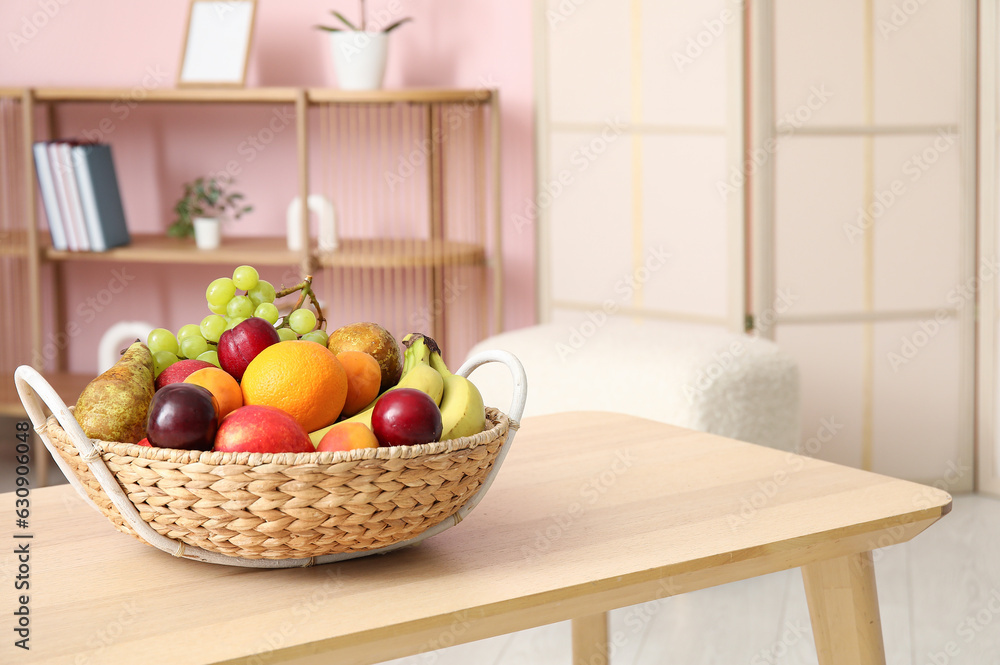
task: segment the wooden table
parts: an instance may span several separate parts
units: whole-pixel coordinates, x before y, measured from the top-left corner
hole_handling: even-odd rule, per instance
[[[885,663],[870,550],[910,539],[950,510],[951,496],[936,489],[765,448],[622,415],[577,412],[527,419],[495,484],[475,512],[460,525],[417,546],[386,555],[310,568],[259,570],[217,566],[173,558],[117,532],[65,485],[32,493],[30,598],[31,656],[11,646],[14,564],[9,540],[3,545],[4,633],[0,662],[10,663],[321,664],[372,663],[572,618],[573,648],[578,663],[606,662],[607,610],[795,567],[802,569],[821,665]],[[12,493],[0,496],[4,530],[14,523]]]

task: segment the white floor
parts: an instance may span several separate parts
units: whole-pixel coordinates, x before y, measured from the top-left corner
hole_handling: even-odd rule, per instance
[[[910,542],[876,552],[877,581],[888,665],[1000,665],[1000,500],[974,495],[956,496],[952,513]],[[797,569],[612,612],[611,632],[623,646],[613,653],[612,665],[697,664],[799,665],[817,663],[801,577]],[[569,623],[561,623],[393,661],[399,665],[571,665]],[[0,447],[0,492],[12,491],[14,475],[13,445]],[[0,432],[14,432],[13,420],[0,419]],[[50,469],[50,483],[64,481],[53,463]]]

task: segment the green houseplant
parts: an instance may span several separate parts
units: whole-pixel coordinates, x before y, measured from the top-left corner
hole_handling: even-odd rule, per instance
[[[194,236],[199,249],[213,249],[219,245],[220,230],[219,226],[223,218],[239,219],[245,214],[252,211],[252,206],[244,204],[245,197],[241,192],[231,190],[232,181],[225,181],[212,177],[200,177],[195,180],[184,184],[184,193],[174,206],[176,218],[167,231],[167,235],[173,237],[189,237]]]
[[[318,29],[332,33],[344,31],[361,32],[369,32],[367,28],[368,22],[368,18],[365,6],[365,0],[359,0],[360,4],[360,22],[359,26],[356,25],[339,12],[333,9],[330,13],[342,23],[344,27],[332,27],[320,25],[314,26]],[[412,21],[412,18],[408,17],[397,20],[387,25],[377,32],[385,34],[389,33],[407,22]]]
[[[360,0],[360,22],[356,24],[336,10],[331,11],[332,15],[340,21],[341,26],[316,25],[315,27],[329,34],[331,52],[339,84],[342,89],[357,90],[366,90],[377,89],[381,87],[387,60],[388,34],[412,19],[408,17],[389,22],[392,17],[389,11],[376,12],[376,22],[385,26],[380,29],[371,31],[364,0]]]

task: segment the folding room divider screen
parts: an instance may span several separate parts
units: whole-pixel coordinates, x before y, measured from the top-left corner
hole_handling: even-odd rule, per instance
[[[737,5],[662,2],[657,0],[565,2],[555,0],[536,2],[536,53],[538,185],[539,320],[574,324],[591,316],[621,314],[680,321],[704,326],[740,328],[743,324],[743,187],[741,170],[729,171],[743,152],[742,9]]]
[[[803,384],[803,438],[815,435],[826,418],[842,425],[819,454],[838,462],[926,482],[944,480],[949,490],[972,489],[975,293],[966,287],[975,268],[975,2],[906,4],[863,0],[834,3],[785,0],[755,4],[751,24],[751,77],[757,81],[750,110],[754,146],[781,137],[780,151],[752,184],[755,270],[751,274],[755,306],[766,308],[784,291],[794,302],[768,333],[800,362]]]
[[[998,365],[1000,337],[997,327],[1000,320],[1000,291],[997,284],[997,273],[1000,269],[1000,233],[997,226],[1000,221],[1000,124],[1000,15],[996,3],[986,0],[979,5],[979,124],[977,169],[978,173],[979,247],[979,304],[977,357],[977,477],[979,490],[1000,495],[1000,418],[1000,397]]]
[[[819,457],[896,476],[944,484],[950,491],[972,489],[975,352],[975,296],[964,287],[975,271],[975,194],[976,4],[972,0],[950,3],[803,0],[684,2],[590,0],[580,3],[539,0],[536,6],[538,99],[540,319],[575,325],[611,299],[620,314],[739,329],[744,321],[797,358],[802,376],[802,441]],[[655,249],[669,255],[659,270],[643,269]],[[620,287],[624,277],[647,275],[632,291]]]

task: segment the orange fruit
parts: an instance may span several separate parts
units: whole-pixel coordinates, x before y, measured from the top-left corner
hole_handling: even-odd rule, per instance
[[[231,412],[243,405],[243,394],[239,384],[232,376],[223,370],[215,367],[210,367],[197,370],[186,377],[184,382],[199,385],[209,390],[216,398],[218,406],[218,417],[220,421]]]
[[[309,341],[289,340],[272,344],[259,353],[248,365],[241,381],[244,404],[274,406],[291,415],[308,433],[336,422],[345,403],[348,387],[347,375],[342,365],[326,347]]]
[[[381,384],[381,370],[378,361],[372,356],[367,353],[359,351],[345,351],[336,355],[347,373],[348,383],[347,397],[341,414],[348,417],[354,415],[362,410],[378,396]]]

